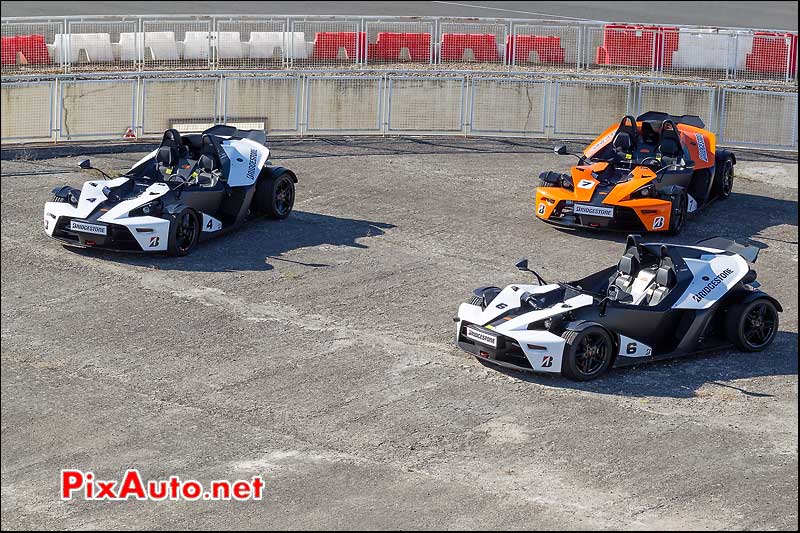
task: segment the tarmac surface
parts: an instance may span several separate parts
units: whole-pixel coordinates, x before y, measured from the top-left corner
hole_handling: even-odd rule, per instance
[[[798,461],[797,315],[798,219],[796,154],[757,154],[740,151],[733,196],[699,214],[673,242],[691,242],[714,235],[759,243],[758,281],[786,307],[775,344],[763,354],[727,352],[613,371],[593,383],[578,384],[562,378],[504,372],[483,365],[454,346],[452,316],[474,287],[528,279],[512,266],[523,255],[547,279],[574,279],[618,261],[625,236],[561,231],[533,219],[532,199],[535,176],[543,169],[565,169],[571,160],[553,155],[549,144],[524,141],[440,139],[275,140],[273,161],[296,170],[299,180],[296,210],[285,222],[261,221],[204,244],[186,258],[74,251],[46,238],[41,229],[42,207],[54,186],[92,179],[75,166],[85,155],[39,160],[2,161],[2,529],[222,528],[675,529],[797,529]],[[145,478],[240,479],[262,474],[267,482],[262,502],[92,502],[59,500],[59,470],[67,467],[93,471],[101,479],[121,478],[127,468],[138,468]],[[93,155],[97,168],[123,170],[143,154]]]
[[[321,15],[408,16],[435,16],[568,20],[583,20],[657,23],[730,27],[797,30],[798,13],[797,2],[783,1],[744,2],[740,1],[711,1],[698,4],[686,2],[665,2],[529,1],[465,1],[460,2],[438,1],[394,2],[390,1],[357,1],[323,2],[308,1],[234,2],[198,1],[194,2],[110,1],[41,2],[7,1],[2,2],[3,17],[21,16],[114,15],[135,14],[240,14],[289,15],[298,14]]]

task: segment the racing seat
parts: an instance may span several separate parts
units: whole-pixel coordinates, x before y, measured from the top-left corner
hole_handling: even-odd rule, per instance
[[[651,287],[648,294],[643,302],[650,306],[655,306],[662,302],[677,283],[677,273],[673,261],[668,255],[666,246],[662,246],[661,251],[661,258],[658,269],[655,276],[655,281]]]
[[[215,148],[209,136],[205,134],[202,138],[202,153],[198,161],[198,170],[199,176],[209,177],[211,182],[201,186],[210,188],[216,186],[220,178],[221,166],[219,158]]]
[[[619,261],[617,271],[612,277],[609,284],[608,294],[615,297],[619,302],[626,296],[633,297],[631,290],[641,267],[638,250],[629,248]]]
[[[670,120],[665,120],[662,125],[661,140],[658,148],[658,152],[661,156],[662,162],[666,165],[671,165],[677,163],[682,159],[683,153],[683,149],[681,145],[680,138],[674,124]]]
[[[173,176],[181,158],[186,152],[186,147],[183,145],[180,133],[174,129],[168,129],[165,132],[157,152],[156,159],[156,169],[164,180],[167,181]]]
[[[160,146],[156,155],[156,170],[165,182],[173,175],[174,169],[177,164],[177,157],[175,157],[175,152],[170,146]]]

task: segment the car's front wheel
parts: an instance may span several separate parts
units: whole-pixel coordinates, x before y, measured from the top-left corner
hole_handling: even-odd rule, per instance
[[[566,330],[562,335],[565,341],[564,357],[562,363],[562,375],[571,379],[579,381],[589,381],[599,376],[609,368],[613,358],[614,344],[608,332],[599,326],[591,326],[580,331]]]
[[[274,176],[261,178],[256,187],[255,197],[257,211],[261,214],[266,214],[269,218],[280,219],[284,219],[289,216],[293,208],[295,197],[295,186],[293,178],[289,172],[284,172]]]
[[[744,304],[736,304],[729,308],[725,320],[725,326],[727,339],[741,350],[750,352],[761,351],[771,344],[777,334],[779,322],[778,309],[767,297],[760,297]]]
[[[200,231],[200,221],[196,212],[190,209],[185,208],[173,216],[171,220],[168,247],[168,254],[175,256],[184,256],[190,253],[196,245],[199,239]]]

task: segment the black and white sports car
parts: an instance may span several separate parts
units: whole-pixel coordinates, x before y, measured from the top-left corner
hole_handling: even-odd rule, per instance
[[[187,255],[201,239],[220,234],[258,216],[282,219],[287,217],[293,208],[297,178],[293,172],[285,168],[269,165],[265,132],[255,130],[241,130],[227,125],[217,125],[199,134],[182,135],[174,129],[167,130],[158,148],[135,164],[123,175],[113,179],[103,172],[105,179],[86,181],[81,189],[64,186],[53,190],[54,199],[44,205],[44,228],[47,235],[69,245],[129,251],[166,252],[175,255]],[[89,160],[80,163],[83,169],[92,169]]]
[[[708,239],[691,246],[639,242],[636,235],[627,238],[625,253],[618,264],[576,281],[565,283],[547,283],[522,260],[516,266],[537,276],[538,284],[514,284],[505,288],[483,287],[476,289],[468,302],[460,305],[456,318],[456,345],[480,359],[517,370],[556,373],[582,381],[596,378],[609,368],[687,355],[732,346],[745,351],[761,351],[771,344],[778,330],[780,303],[760,290],[752,265],[757,259],[758,249],[721,238]]]

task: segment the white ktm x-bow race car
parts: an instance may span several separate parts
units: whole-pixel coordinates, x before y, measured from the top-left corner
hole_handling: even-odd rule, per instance
[[[778,330],[780,305],[775,299],[761,291],[751,264],[757,259],[758,249],[721,238],[708,239],[691,246],[639,242],[636,235],[627,238],[625,253],[618,264],[574,282],[548,284],[522,260],[516,266],[537,276],[538,284],[514,284],[504,288],[482,287],[475,290],[470,300],[459,307],[456,321],[456,342],[459,347],[485,361],[517,370],[560,374],[578,381],[594,379],[611,367],[676,357],[733,346],[744,351],[761,351],[771,344]]]
[[[64,186],[53,190],[54,198],[44,206],[44,228],[47,235],[69,245],[127,251],[168,252],[173,255],[187,255],[201,239],[220,234],[258,216],[282,219],[289,215],[294,204],[296,175],[288,169],[269,165],[265,132],[255,130],[239,130],[231,126],[217,125],[199,134],[183,135],[173,129],[166,130],[159,148],[146,156],[120,177],[88,181],[80,189]],[[81,163],[83,169],[93,168],[88,160]]]

